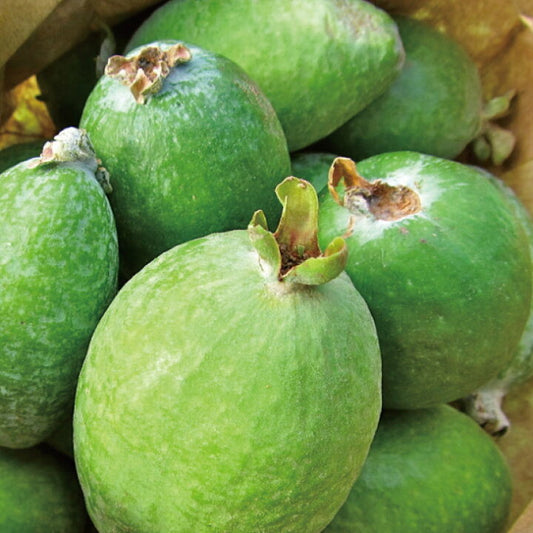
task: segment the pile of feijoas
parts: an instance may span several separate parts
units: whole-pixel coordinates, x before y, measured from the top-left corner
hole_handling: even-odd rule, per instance
[[[9,533],[100,531],[146,533],[504,533],[508,526],[513,487],[511,471],[494,438],[509,429],[501,398],[533,373],[532,262],[533,222],[517,195],[494,172],[464,163],[464,151],[501,165],[515,144],[492,123],[510,109],[512,93],[486,102],[476,63],[453,38],[419,20],[399,16],[365,0],[167,0],[135,25],[120,24],[121,49],[108,56],[96,79],[87,55],[95,46],[95,35],[40,75],[58,127],[53,139],[0,152],[0,529]],[[62,112],[60,88],[79,83],[79,99],[70,91]],[[64,68],[79,56],[78,68]]]

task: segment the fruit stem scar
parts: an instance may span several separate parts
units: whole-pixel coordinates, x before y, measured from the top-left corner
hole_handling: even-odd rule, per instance
[[[118,81],[129,88],[136,102],[142,104],[146,102],[146,97],[159,92],[165,79],[169,74],[171,69],[176,66],[190,61],[192,57],[191,51],[181,43],[177,43],[164,50],[160,46],[149,45],[141,49],[137,55],[129,57],[114,55],[109,58],[104,71],[105,75]]]
[[[380,220],[397,220],[421,211],[421,203],[419,195],[409,187],[402,185],[395,186],[387,184],[380,180],[369,182],[358,173],[355,162],[349,158],[337,157],[330,168],[328,176],[328,189],[334,200],[354,214],[370,214]],[[344,186],[344,196],[340,198],[337,188],[342,179]]]

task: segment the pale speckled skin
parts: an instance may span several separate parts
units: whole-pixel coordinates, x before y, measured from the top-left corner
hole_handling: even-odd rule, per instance
[[[252,0],[175,0],[166,3],[152,14],[134,34],[128,48],[159,39],[181,39],[224,55],[236,62],[256,81],[272,103],[284,128],[290,151],[295,151],[311,144],[331,133],[385,91],[400,70],[404,57],[404,52],[396,25],[389,15],[369,2],[358,0],[273,0],[259,2]]]
[[[89,512],[99,531],[168,533],[188,531],[247,532],[319,532],[333,518],[358,474],[366,456],[380,414],[380,359],[375,329],[368,309],[344,273],[328,283],[314,287],[300,285],[290,290],[282,282],[267,282],[246,231],[238,230],[189,241],[161,255],[126,284],[106,312],[95,333],[80,376],[75,405],[74,444],[77,467]]]
[[[88,519],[73,462],[46,448],[37,446],[30,449],[18,450],[0,448],[0,531],[7,533],[84,533]]]
[[[479,428],[470,418],[448,406],[441,406],[413,411],[384,412],[364,467],[346,502],[331,524],[324,531],[329,533],[504,533],[509,512],[512,492],[512,477],[504,456],[490,437]]]
[[[115,292],[118,264],[118,245],[113,216],[105,194],[91,172],[79,163],[46,164],[33,169],[23,162],[0,175],[0,332],[0,446],[20,448],[31,446],[43,440],[68,414],[72,408],[76,382],[92,331]]]
[[[346,240],[349,252],[346,270],[356,287],[366,300],[375,320],[381,347],[383,364],[383,406],[400,409],[426,407],[464,397],[497,374],[509,361],[518,343],[530,311],[531,285],[531,265],[528,239],[513,210],[494,186],[476,170],[456,162],[412,152],[396,152],[374,156],[358,163],[358,172],[370,182],[380,178],[388,184],[411,186],[420,196],[422,209],[419,213],[391,221],[378,220],[367,214],[356,217],[352,234]],[[324,244],[333,235],[342,234],[347,228],[351,214],[348,209],[339,206],[325,189],[320,198],[319,241]]]
[[[80,126],[87,130],[96,153],[112,176],[114,193],[109,197],[116,218],[121,250],[122,269],[129,277],[159,254],[179,243],[214,232],[245,228],[255,210],[263,208],[272,221],[279,217],[280,207],[273,189],[290,173],[290,160],[285,137],[272,106],[242,69],[224,57],[190,46],[193,59],[172,69],[159,92],[149,97],[145,104],[137,104],[128,88],[115,79],[103,75],[87,100]]]

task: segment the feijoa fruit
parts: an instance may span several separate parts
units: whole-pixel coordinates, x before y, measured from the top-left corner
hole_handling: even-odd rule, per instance
[[[331,524],[324,530],[328,533],[460,533],[504,533],[509,513],[512,493],[512,479],[507,461],[493,440],[466,415],[446,405],[418,410],[383,412],[380,422],[365,465],[346,502]]]
[[[481,82],[476,64],[456,41],[423,22],[407,17],[395,17],[405,50],[406,58],[400,73],[385,92],[325,140],[324,145],[329,151],[358,160],[380,153],[404,150],[411,150],[451,159],[456,157],[481,130],[483,102]]]
[[[242,69],[228,59],[196,47],[174,42],[149,44],[125,56],[111,56],[106,67],[106,74],[99,79],[84,107],[81,124],[88,132],[99,157],[113,178],[113,193],[110,200],[116,219],[121,248],[122,271],[127,278],[159,254],[177,244],[212,232],[245,228],[251,212],[263,205],[269,216],[279,217],[279,207],[273,191],[276,185],[290,173],[290,162],[286,141],[278,119],[269,101]]]
[[[377,155],[362,161],[357,166],[348,158],[337,158],[331,167],[329,186],[321,195],[320,222],[320,241],[325,243],[333,235],[344,235],[350,252],[346,269],[354,284],[367,302],[376,322],[383,360],[383,404],[390,408],[410,408],[425,407],[462,398],[496,375],[509,362],[520,339],[530,311],[531,291],[531,264],[528,238],[512,207],[499,190],[475,169],[457,162],[414,152],[396,152]]]
[[[0,174],[0,314],[2,318],[0,325],[0,446],[19,448],[32,446],[45,439],[72,410],[77,377],[94,328],[116,291],[118,264],[118,244],[114,218],[104,189],[105,175],[99,166],[86,135],[83,131],[69,128],[60,132],[54,140],[45,144],[41,156],[20,163]]]
[[[276,188],[285,210],[275,233],[268,232],[263,212],[256,212],[248,229],[213,234],[183,243],[160,255],[123,286],[96,329],[79,381],[74,413],[74,454],[89,513],[99,531],[146,531],[319,532],[329,523],[346,498],[361,469],[376,428],[381,406],[380,353],[373,320],[366,305],[343,270],[346,251],[343,239],[335,239],[321,254],[316,237],[318,199],[310,183],[289,177]]]

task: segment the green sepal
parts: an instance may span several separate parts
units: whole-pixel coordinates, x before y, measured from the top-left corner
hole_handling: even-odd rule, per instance
[[[490,160],[494,165],[502,165],[508,158],[514,149],[516,142],[514,134],[510,131],[494,123],[494,121],[509,114],[512,101],[516,94],[516,90],[510,90],[503,95],[495,97],[486,103],[482,115],[482,121],[480,129],[477,136],[473,141],[472,146],[476,157],[482,161],[486,161]]]
[[[282,214],[275,235],[277,241],[281,249],[286,251],[292,258],[303,260],[309,256],[316,256],[320,254],[318,242],[318,200],[316,191],[310,183],[304,180],[291,176],[282,181],[276,188],[276,194],[283,207]]]
[[[329,244],[324,253],[318,257],[313,257],[306,260],[302,263],[289,270],[283,277],[284,280],[298,283],[306,285],[318,285],[326,283],[339,276],[345,268],[348,256],[348,252],[345,240],[341,237],[337,237]]]
[[[276,187],[276,193],[283,207],[281,217],[275,233],[269,232],[263,211],[256,211],[248,227],[248,232],[252,243],[260,258],[260,263],[268,278],[278,281],[308,285],[319,285],[334,279],[344,270],[347,259],[347,248],[343,239],[339,237],[333,240],[323,254],[318,244],[318,199],[316,191],[310,183],[304,180],[290,176]]]
[[[279,246],[274,236],[268,229],[266,218],[263,211],[260,210],[255,212],[248,226],[248,232],[251,241],[260,258],[260,263],[267,277],[277,280],[281,269],[282,260]]]

